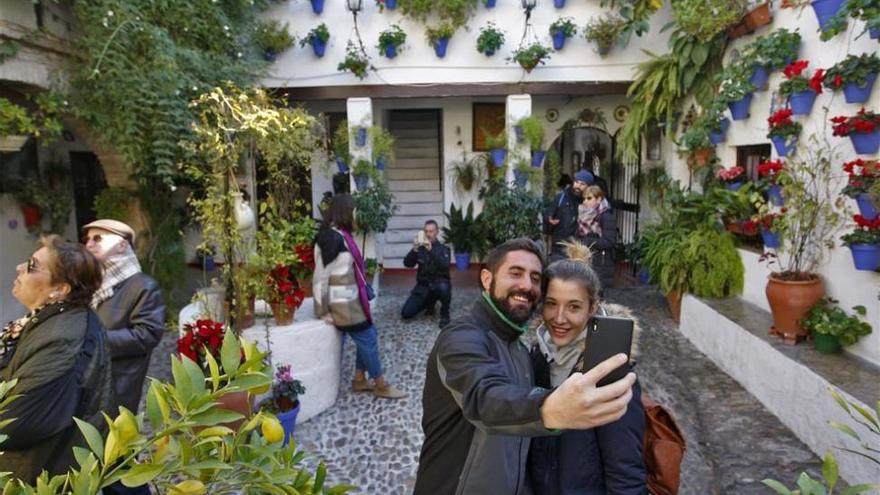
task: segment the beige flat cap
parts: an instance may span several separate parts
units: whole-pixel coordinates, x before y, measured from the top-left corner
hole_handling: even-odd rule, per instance
[[[83,226],[83,231],[87,231],[89,229],[101,229],[121,236],[127,240],[130,244],[134,245],[135,237],[135,232],[130,226],[120,221],[111,219],[100,219]]]

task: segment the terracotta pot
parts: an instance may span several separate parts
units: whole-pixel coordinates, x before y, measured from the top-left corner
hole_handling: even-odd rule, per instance
[[[742,226],[741,222],[737,221],[727,221],[723,224],[725,225],[725,230],[734,234],[743,234]]]
[[[292,324],[296,308],[283,303],[272,303],[270,304],[276,324],[279,326],[284,326]]]
[[[703,149],[693,150],[692,155],[695,167],[702,167],[706,166],[710,163],[714,148],[704,148]]]
[[[238,391],[225,394],[218,399],[219,404],[219,408],[242,414],[245,417],[243,418],[223,425],[235,430],[251,415],[252,407],[252,398],[247,391]]]
[[[672,318],[678,324],[680,321],[682,298],[682,294],[677,291],[671,291],[666,294],[667,302],[669,307]]]
[[[727,29],[728,36],[732,39],[736,39],[749,34],[750,30],[745,20],[743,20],[737,24]]]
[[[40,209],[37,207],[29,205],[19,207],[20,208],[23,216],[25,227],[31,227],[38,224],[41,220],[42,216]]]
[[[753,31],[758,28],[767,25],[771,23],[773,18],[770,11],[769,2],[762,3],[764,4],[759,5],[747,13],[744,19],[749,31]]]
[[[235,329],[239,332],[254,325],[255,323],[255,297],[252,295],[244,305],[238,305],[234,315],[227,300],[223,302],[224,313],[228,319],[234,320],[235,324]]]
[[[774,322],[769,333],[781,336],[786,344],[794,345],[806,338],[809,333],[797,322],[805,317],[811,307],[824,297],[825,293],[822,281],[816,274],[804,274],[809,280],[797,280],[791,281],[781,279],[778,274],[772,273],[768,278],[766,293],[773,317]]]
[[[310,277],[303,278],[300,282],[301,289],[303,290],[305,298],[313,297],[313,291],[312,286],[313,280],[312,276],[308,276]]]

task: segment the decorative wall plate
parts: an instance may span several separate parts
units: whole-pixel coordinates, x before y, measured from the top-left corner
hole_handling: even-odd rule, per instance
[[[551,108],[546,111],[545,115],[545,119],[549,122],[554,122],[559,118],[559,114],[558,110],[554,108]]]
[[[618,122],[624,122],[630,110],[628,106],[624,105],[619,105],[621,106],[616,107],[613,114],[614,119]]]

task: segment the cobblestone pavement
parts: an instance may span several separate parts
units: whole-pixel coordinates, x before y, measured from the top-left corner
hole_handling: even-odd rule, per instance
[[[759,480],[770,477],[792,486],[800,471],[807,470],[818,476],[820,461],[751,395],[702,355],[678,332],[666,309],[664,298],[651,288],[608,290],[608,301],[625,305],[633,309],[641,323],[639,373],[644,389],[672,411],[686,435],[688,447],[682,471],[682,495],[733,494],[762,494],[771,493]],[[300,447],[312,454],[310,464],[321,458],[328,464],[328,481],[358,485],[358,494],[408,494],[412,491],[421,443],[421,396],[427,355],[438,333],[436,318],[419,317],[404,324],[398,314],[407,292],[399,290],[384,290],[374,314],[379,327],[382,362],[389,381],[408,392],[410,397],[395,401],[374,398],[371,394],[351,393],[350,386],[354,365],[354,344],[348,339],[345,346],[341,392],[334,407],[297,427],[295,437]],[[154,355],[150,376],[169,378],[167,353],[175,349],[170,335]],[[469,307],[478,294],[473,290],[458,290],[453,297],[453,316]]]

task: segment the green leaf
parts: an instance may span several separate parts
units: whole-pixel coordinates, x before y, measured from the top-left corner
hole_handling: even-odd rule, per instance
[[[880,490],[880,483],[870,483],[866,484],[853,485],[841,491],[839,495],[854,495],[869,491],[870,490]]]
[[[142,464],[137,464],[122,475],[121,480],[123,485],[131,488],[143,485],[145,485],[150,482],[160,474],[164,468],[164,464],[154,464],[144,463]]]
[[[709,49],[708,45],[702,44],[696,44],[690,54],[690,57],[694,64],[700,67],[705,63],[708,57],[709,53]]]
[[[208,469],[227,470],[232,469],[232,466],[221,461],[213,460],[208,460],[186,465],[185,468],[187,471],[194,470],[203,470]]]
[[[190,359],[184,356],[179,359],[172,358],[172,374],[175,383],[175,387],[180,399],[183,404],[188,404],[192,396],[192,384],[189,375],[186,371],[181,362],[182,360],[186,360]]]
[[[826,452],[823,462],[822,469],[822,474],[826,482],[829,491],[832,491],[838,480],[838,466],[835,458],[831,452]]]
[[[97,458],[102,458],[104,453],[104,441],[102,436],[98,430],[91,424],[74,417],[73,418],[84,437],[90,449],[95,454]]]
[[[326,475],[326,466],[322,460],[318,466],[316,470],[314,485],[314,491],[319,492],[322,490]]]
[[[244,416],[238,413],[224,409],[213,409],[203,413],[193,416],[191,419],[195,426],[209,426],[232,422],[243,418]]]
[[[220,373],[219,366],[214,357],[210,353],[206,353],[206,361],[207,361],[210,373],[212,385],[212,390],[216,391],[219,387],[220,379]]]
[[[205,376],[203,370],[194,362],[189,359],[183,359],[181,362],[185,370],[189,377],[190,382],[192,385],[192,395],[197,397],[202,395],[206,392],[205,381]]]
[[[870,413],[872,412],[868,410],[855,403],[851,403],[852,407],[869,422],[873,425],[875,429],[880,429],[880,423],[878,423],[878,418],[876,418]]]
[[[859,436],[850,426],[834,421],[828,421],[829,425],[834,428],[855,439],[860,441],[861,440]]]
[[[160,392],[158,382],[153,381],[149,387],[146,399],[146,412],[150,422],[154,430],[158,429],[164,424],[163,420],[166,416],[166,413],[164,413],[160,404],[160,400],[157,396]]]
[[[225,373],[231,377],[237,371],[241,361],[241,348],[238,339],[234,334],[231,329],[227,328],[221,348],[221,362]]]
[[[255,372],[249,372],[238,376],[234,380],[229,383],[229,388],[234,387],[238,390],[249,390],[267,385],[272,382],[270,377],[263,373]]]

